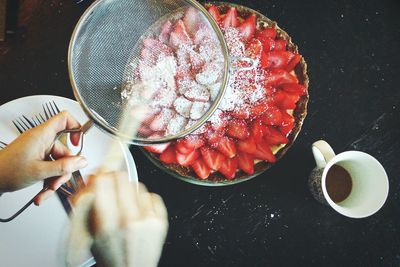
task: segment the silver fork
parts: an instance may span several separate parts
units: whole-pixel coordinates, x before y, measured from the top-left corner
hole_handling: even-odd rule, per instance
[[[7,144],[1,141],[0,142],[0,149],[4,149],[7,145]]]
[[[53,102],[48,102],[42,105],[44,113],[45,116],[47,120],[61,112],[55,101],[51,101]],[[77,171],[72,173],[72,179],[71,179],[73,184],[76,189],[76,191],[85,186],[85,183],[80,172],[81,171]],[[81,145],[80,151],[77,153],[79,154],[81,153],[83,146]],[[83,134],[81,142],[83,143]],[[36,118],[39,120],[38,116]],[[43,119],[43,118],[44,117],[40,118]]]

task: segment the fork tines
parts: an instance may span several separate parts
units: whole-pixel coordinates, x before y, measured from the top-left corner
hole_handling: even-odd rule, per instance
[[[55,102],[56,101],[51,101],[53,102],[48,102],[42,105],[44,112],[45,115],[47,119],[48,119],[60,113],[60,111],[58,107]]]
[[[7,144],[1,141],[0,142],[0,149],[4,149],[7,145]]]

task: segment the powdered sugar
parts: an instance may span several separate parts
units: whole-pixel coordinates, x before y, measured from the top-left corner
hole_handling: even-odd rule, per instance
[[[176,114],[169,122],[166,131],[166,135],[173,135],[178,134],[183,128],[184,130],[188,120],[184,117],[178,114]]]
[[[201,118],[207,111],[209,109],[210,105],[208,102],[194,102],[191,109],[190,114],[190,118],[193,120],[197,120]]]
[[[191,101],[190,101],[184,97],[180,96],[182,97],[177,98],[174,103],[175,110],[181,115],[187,118],[189,118],[193,102]]]

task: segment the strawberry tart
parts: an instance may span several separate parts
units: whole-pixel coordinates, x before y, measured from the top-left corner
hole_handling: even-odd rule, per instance
[[[294,141],[300,130],[306,114],[308,98],[308,80],[305,61],[287,33],[280,29],[277,24],[254,10],[241,6],[225,3],[204,4],[222,31],[229,50],[229,56],[233,58],[252,58],[256,67],[243,69],[248,63],[238,61],[239,67],[231,70],[230,77],[223,97],[211,118],[193,133],[181,139],[165,144],[144,147],[145,154],[158,166],[175,176],[189,182],[207,185],[220,185],[236,183],[249,179],[265,171],[284,155]],[[167,63],[175,68],[173,84],[167,85],[175,88],[174,92],[160,100],[160,104],[156,109],[149,127],[143,130],[147,135],[160,134],[164,131],[173,132],[189,126],[198,120],[209,108],[221,88],[220,82],[223,71],[220,63],[222,58],[221,51],[214,49],[199,24],[193,24],[192,11],[187,10],[181,19],[169,21],[156,42],[152,40],[148,45],[162,45],[166,57],[174,58],[174,63]],[[190,53],[181,58],[179,54],[180,47],[189,45],[192,49]],[[146,50],[142,57],[151,59],[155,55]],[[187,60],[183,64],[180,60]]]

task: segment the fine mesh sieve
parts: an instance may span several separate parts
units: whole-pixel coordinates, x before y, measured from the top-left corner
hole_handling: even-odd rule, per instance
[[[98,0],[91,5],[78,22],[71,39],[68,57],[68,64],[71,82],[75,96],[91,120],[103,130],[130,143],[141,145],[162,143],[185,136],[199,128],[214,112],[223,96],[229,77],[229,60],[227,47],[223,35],[215,21],[199,3],[191,0],[180,1],[174,0]],[[134,130],[125,131],[119,124],[126,113],[130,113]],[[195,61],[201,56],[202,61]]]

